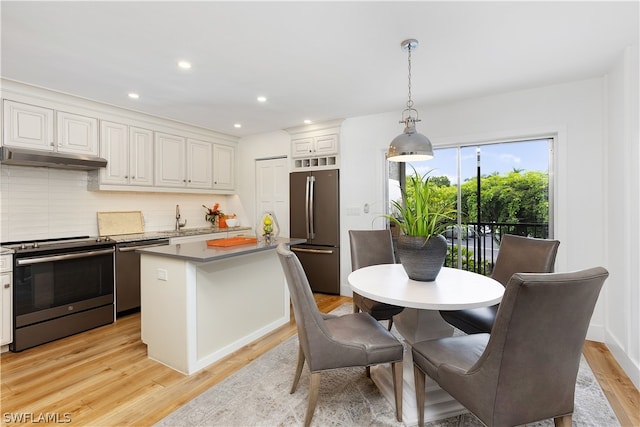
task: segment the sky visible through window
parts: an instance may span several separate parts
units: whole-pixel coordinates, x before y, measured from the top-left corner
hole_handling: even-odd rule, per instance
[[[481,163],[481,174],[486,175],[494,173],[504,174],[515,170],[549,172],[549,146],[550,140],[546,139],[540,140],[503,143],[484,145],[480,145]],[[430,176],[448,176],[452,184],[457,184],[457,148],[452,148],[434,149],[434,159],[426,161],[411,163],[421,175],[432,169]],[[476,176],[476,146],[461,148],[461,176],[463,181]],[[411,175],[414,171],[408,166],[406,173]]]

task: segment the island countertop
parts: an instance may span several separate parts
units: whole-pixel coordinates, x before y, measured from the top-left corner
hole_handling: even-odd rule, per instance
[[[305,243],[305,239],[280,237],[268,244],[262,241],[255,243],[226,247],[216,247],[207,245],[207,240],[146,248],[137,249],[138,253],[179,259],[187,261],[206,263],[219,260],[277,248],[277,244],[284,243],[292,245]]]

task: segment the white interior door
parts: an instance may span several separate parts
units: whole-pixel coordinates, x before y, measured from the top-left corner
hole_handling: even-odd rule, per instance
[[[280,230],[280,236],[285,237],[289,237],[289,181],[288,158],[276,158],[270,159],[256,160],[256,210],[258,215],[265,211],[271,211],[275,214]]]

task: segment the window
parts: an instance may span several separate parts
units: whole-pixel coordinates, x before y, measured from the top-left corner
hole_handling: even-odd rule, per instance
[[[501,235],[512,234],[549,239],[551,231],[552,211],[551,162],[553,150],[553,138],[540,139],[469,145],[462,145],[434,150],[434,159],[422,162],[402,163],[389,162],[389,173],[388,190],[389,200],[399,200],[406,176],[413,174],[414,170],[422,175],[427,174],[457,206],[456,223],[447,228],[445,235],[449,242],[449,253],[445,265],[489,274],[498,253]]]

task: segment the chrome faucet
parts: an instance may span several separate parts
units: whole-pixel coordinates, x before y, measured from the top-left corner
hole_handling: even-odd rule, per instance
[[[175,231],[180,231],[181,228],[185,226],[186,226],[187,221],[185,218],[184,222],[181,223],[180,220],[181,217],[179,205],[176,205],[176,217]]]

